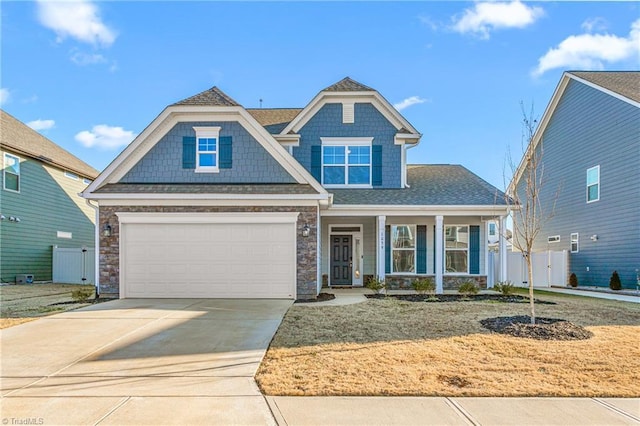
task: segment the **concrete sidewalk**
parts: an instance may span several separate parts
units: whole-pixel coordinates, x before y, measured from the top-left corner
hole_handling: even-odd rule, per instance
[[[618,293],[586,289],[578,289],[555,287],[551,287],[549,288],[535,288],[537,289],[552,292],[580,296],[605,299],[610,300],[614,300],[627,302],[640,303],[640,294],[633,294],[633,291],[625,291],[622,293]]]
[[[265,397],[278,424],[282,426],[315,425],[520,425],[582,425],[640,425],[640,398],[630,399],[598,398],[488,398],[402,397]]]

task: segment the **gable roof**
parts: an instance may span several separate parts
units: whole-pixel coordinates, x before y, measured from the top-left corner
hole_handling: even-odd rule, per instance
[[[640,102],[640,71],[570,71],[568,73],[593,84],[609,90],[636,102]]]
[[[30,157],[37,160],[54,166],[61,169],[70,171],[83,177],[91,179],[95,179],[99,172],[95,169],[53,142],[4,111],[0,109],[1,122],[0,127],[2,131],[0,133],[0,147],[11,150],[21,155]]]
[[[220,90],[218,87],[214,86],[214,87],[182,100],[171,105],[190,105],[213,106],[241,106],[237,102]]]
[[[302,110],[302,108],[279,108],[265,109],[247,108],[247,111],[264,127],[272,134],[278,133],[296,117]]]
[[[607,71],[603,72],[593,71],[568,71],[563,74],[541,119],[507,189],[507,193],[511,194],[515,186],[524,172],[526,159],[530,152],[537,147],[547,127],[552,116],[570,81],[575,81],[593,88],[634,106],[640,109],[640,72],[636,71]]]
[[[504,193],[479,177],[461,165],[435,164],[431,165],[407,165],[407,178],[408,188],[386,189],[336,189],[331,191],[334,195],[334,205],[373,205],[380,206],[389,205],[452,206],[457,205],[472,206],[494,206],[503,208],[506,204]]]
[[[354,91],[376,91],[369,87],[354,80],[347,76],[343,79],[336,83],[327,87],[323,91],[341,92]]]

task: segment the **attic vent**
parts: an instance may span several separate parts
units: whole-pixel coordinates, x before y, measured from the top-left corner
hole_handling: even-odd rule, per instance
[[[354,103],[342,103],[343,111],[343,123],[345,124],[349,124],[354,123]]]
[[[555,235],[553,236],[548,236],[548,243],[551,243],[560,242],[561,238],[560,235]]]

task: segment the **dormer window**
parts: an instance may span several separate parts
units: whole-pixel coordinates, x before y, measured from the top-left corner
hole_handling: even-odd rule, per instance
[[[324,186],[331,187],[349,186],[352,187],[371,187],[372,183],[371,152],[371,145],[373,138],[321,138],[322,142],[322,182]]]
[[[219,137],[220,127],[194,127],[196,134],[196,172],[215,172],[219,171]]]

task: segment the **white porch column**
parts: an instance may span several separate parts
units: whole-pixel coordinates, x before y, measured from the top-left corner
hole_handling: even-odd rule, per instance
[[[436,294],[443,294],[443,226],[443,216],[439,215],[440,216],[436,216],[435,235],[435,272]]]
[[[499,281],[507,281],[507,272],[506,233],[506,216],[501,216],[499,223]]]
[[[382,281],[385,277],[385,262],[386,258],[385,253],[385,234],[386,216],[377,216],[376,220],[377,224],[377,238],[376,261],[376,274]]]

